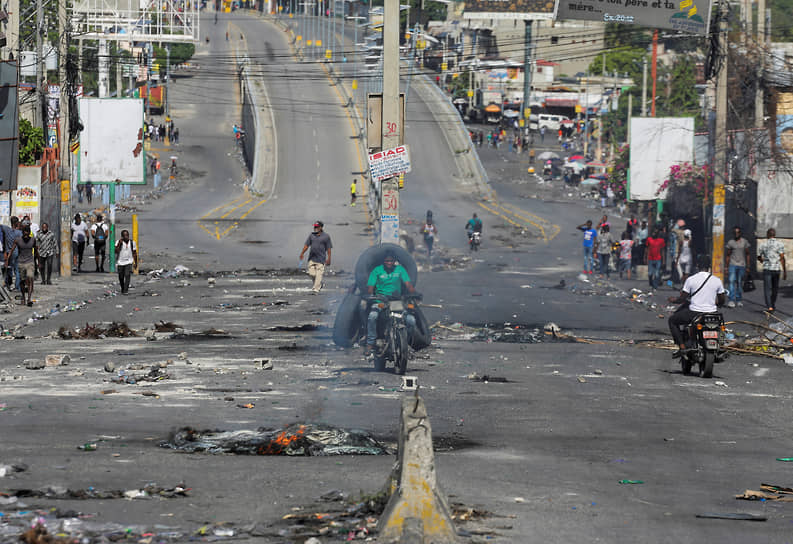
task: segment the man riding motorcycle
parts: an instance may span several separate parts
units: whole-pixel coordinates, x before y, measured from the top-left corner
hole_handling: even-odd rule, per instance
[[[697,262],[699,272],[689,277],[686,281],[678,297],[669,297],[669,303],[683,303],[680,308],[671,315],[668,321],[670,331],[675,343],[679,349],[672,356],[676,358],[681,357],[686,353],[687,347],[684,341],[684,335],[679,326],[687,326],[699,314],[717,312],[717,306],[725,305],[725,290],[721,281],[717,276],[713,276],[710,270],[711,264],[709,255],[700,255]]]
[[[367,281],[367,288],[368,294],[376,299],[381,299],[385,301],[400,298],[403,292],[403,284],[409,293],[416,293],[415,289],[411,283],[410,278],[405,268],[400,265],[396,265],[396,260],[393,253],[387,253],[384,258],[383,263],[372,270]],[[377,325],[380,309],[377,304],[372,304],[369,311],[367,325],[367,337],[365,351],[367,356],[373,355],[377,332]],[[415,317],[409,313],[405,313],[405,322],[410,336],[417,325]]]
[[[473,232],[478,232],[481,234],[483,226],[481,219],[479,219],[476,213],[473,213],[473,217],[467,221],[465,227],[468,237],[470,243],[471,237],[472,239]]]

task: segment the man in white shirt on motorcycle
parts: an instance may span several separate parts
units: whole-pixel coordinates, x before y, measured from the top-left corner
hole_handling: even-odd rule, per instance
[[[678,297],[669,297],[669,303],[685,303],[673,313],[668,320],[669,328],[675,343],[679,349],[672,356],[676,358],[681,357],[687,349],[680,326],[688,325],[695,316],[699,314],[717,312],[719,306],[725,305],[726,293],[721,280],[710,272],[710,255],[700,255],[697,261],[698,272],[687,279]]]

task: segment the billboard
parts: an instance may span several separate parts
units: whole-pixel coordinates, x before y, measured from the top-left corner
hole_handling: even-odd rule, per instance
[[[556,0],[555,19],[585,20],[627,24],[653,28],[678,30],[688,33],[707,34],[709,29],[712,0]]]
[[[15,189],[17,184],[18,154],[18,74],[17,63],[13,61],[0,61],[0,191],[6,191]]]
[[[670,118],[658,118],[632,117],[630,128],[631,137],[630,146],[630,189],[629,200],[646,200],[665,199],[666,193],[656,194],[668,174],[671,166],[685,162],[693,162],[694,152],[694,117]]]
[[[553,18],[554,8],[554,0],[472,0],[464,2],[463,19],[510,19],[533,20],[549,20]]]
[[[80,118],[84,126],[80,136],[79,182],[106,183],[118,180],[124,183],[145,183],[145,169],[143,147],[143,99],[120,99],[80,98],[79,103]]]

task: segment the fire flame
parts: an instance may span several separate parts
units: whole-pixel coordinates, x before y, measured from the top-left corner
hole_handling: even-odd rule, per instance
[[[257,453],[261,455],[280,455],[289,449],[290,445],[305,436],[306,429],[305,425],[299,425],[297,429],[293,431],[290,429],[285,430],[278,434],[274,439],[258,448]]]

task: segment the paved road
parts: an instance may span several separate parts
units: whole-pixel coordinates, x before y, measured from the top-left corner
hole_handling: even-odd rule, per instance
[[[61,486],[73,489],[132,490],[151,482],[170,488],[183,480],[190,498],[62,500],[31,497],[0,506],[0,541],[14,541],[18,511],[56,508],[90,514],[71,526],[108,532],[110,522],[139,535],[175,531],[180,542],[232,529],[238,541],[303,542],[297,522],[282,519],[335,509],[319,497],[335,488],[354,498],[378,492],[394,462],[394,456],[292,457],[186,454],[158,447],[175,429],[251,430],[307,422],[367,430],[387,445],[396,441],[400,378],[391,373],[375,373],[357,351],[336,349],[330,338],[333,313],[351,279],[348,270],[358,248],[367,246],[363,210],[344,207],[353,145],[343,136],[346,119],[332,88],[315,65],[290,64],[285,77],[276,66],[263,68],[280,131],[278,197],[261,204],[221,241],[199,228],[197,218],[242,195],[242,173],[228,129],[236,116],[234,99],[212,100],[211,95],[233,95],[222,19],[206,52],[200,45],[195,76],[175,81],[175,116],[182,121],[182,152],[197,173],[195,181],[141,210],[143,239],[154,265],[184,262],[199,274],[157,279],[135,278],[131,297],[104,296],[98,284],[87,308],[31,323],[20,330],[26,339],[4,339],[0,375],[0,433],[4,444],[0,464],[25,462],[29,469],[0,478],[0,492]],[[579,237],[569,227],[587,209],[575,204],[531,199],[516,185],[488,211],[442,174],[445,166],[431,147],[439,140],[418,101],[411,99],[408,122],[421,164],[403,195],[408,219],[433,206],[442,231],[437,261],[421,263],[420,285],[436,337],[433,347],[412,357],[408,371],[418,377],[434,430],[439,479],[453,502],[492,513],[462,528],[479,533],[471,542],[789,542],[792,517],[788,503],[737,501],[735,495],[764,483],[791,486],[789,464],[774,460],[793,453],[789,421],[792,373],[780,360],[738,356],[719,366],[712,381],[681,375],[667,353],[641,343],[664,338],[663,311],[618,298],[609,284],[577,285]],[[335,229],[341,273],[330,277],[323,295],[309,296],[307,277],[293,270],[305,226],[320,213]],[[122,321],[141,332],[164,320],[183,327],[184,335],[66,340],[58,338],[58,329],[113,322]],[[266,58],[267,42],[281,62],[290,62],[283,36],[258,20],[235,14],[233,22],[246,33],[249,50]],[[486,234],[482,251],[467,261],[461,226],[471,210],[485,214]],[[21,361],[66,352],[73,360],[65,367],[28,371]],[[703,512],[765,514],[765,523],[696,519]],[[587,342],[571,342],[532,332],[551,320]],[[168,378],[117,384],[120,369],[142,378],[156,364]],[[344,541],[343,534],[320,520],[315,531],[322,542]],[[298,160],[294,148],[316,144],[320,163]],[[540,343],[501,342],[517,328]],[[341,522],[346,528],[367,525],[364,514]],[[97,451],[79,451],[76,446],[96,441]],[[263,371],[256,358],[270,359],[274,369]],[[284,98],[295,96],[303,106],[292,108]],[[620,485],[622,479],[641,480],[644,484]]]

